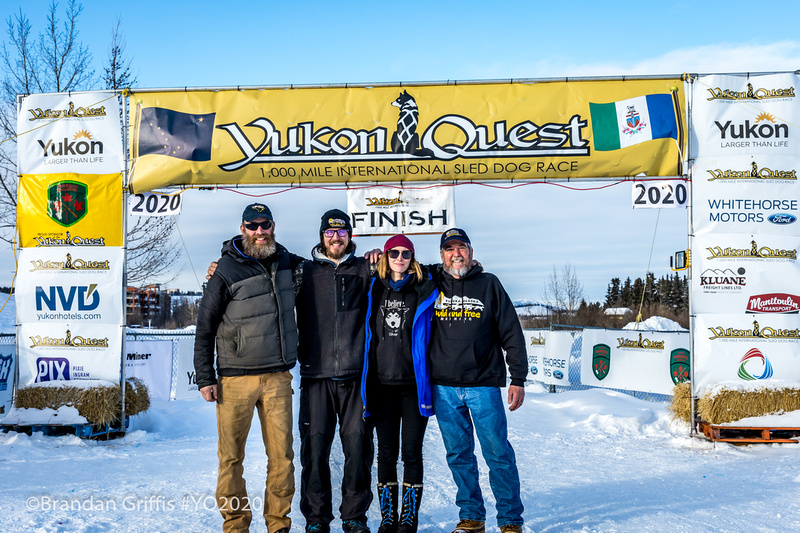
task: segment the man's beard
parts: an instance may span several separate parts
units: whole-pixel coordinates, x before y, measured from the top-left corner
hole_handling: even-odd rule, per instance
[[[342,247],[335,251],[330,248],[323,241],[323,251],[326,257],[332,260],[337,261],[341,259],[348,253],[347,250],[349,246]],[[337,242],[343,242],[342,240]]]
[[[450,266],[444,266],[444,270],[449,274],[455,278],[460,278],[467,274],[471,267],[471,262],[472,262],[470,258],[464,258],[464,262],[454,262],[451,260]]]
[[[266,241],[257,244],[255,235],[242,235],[243,249],[245,254],[256,259],[266,259],[273,255],[276,251],[276,245],[274,236],[270,234],[263,234],[261,235]]]

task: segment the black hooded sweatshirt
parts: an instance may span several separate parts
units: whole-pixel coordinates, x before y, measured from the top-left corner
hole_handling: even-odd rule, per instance
[[[442,270],[438,273],[437,282],[440,292],[434,311],[432,338],[429,353],[432,384],[437,385],[464,387],[490,386],[505,387],[507,362],[513,385],[523,386],[527,375],[527,356],[523,332],[512,302],[496,276],[486,272],[479,266],[475,266],[464,276],[457,279]]]

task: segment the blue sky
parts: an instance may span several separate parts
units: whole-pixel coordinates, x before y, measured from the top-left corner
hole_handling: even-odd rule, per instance
[[[198,87],[569,77],[794,70],[800,67],[800,39],[794,39],[800,6],[797,2],[760,3],[731,1],[720,3],[674,2],[502,2],[288,2],[115,2],[83,1],[84,12],[80,20],[81,38],[93,51],[98,69],[107,55],[112,27],[120,16],[128,53],[141,88]],[[513,299],[539,299],[548,274],[570,262],[584,285],[587,299],[602,302],[610,277],[645,277],[655,234],[651,268],[657,278],[669,273],[668,256],[687,247],[687,212],[682,210],[632,210],[630,183],[601,188],[610,183],[561,184],[591,190],[577,191],[553,184],[534,184],[508,191],[469,184],[456,188],[456,220],[472,237],[476,255],[486,269],[499,275]],[[188,191],[179,224],[183,241],[201,280],[206,263],[217,257],[220,243],[237,232],[242,209],[252,198],[237,193]],[[303,189],[262,197],[276,215],[278,240],[295,252],[306,256],[316,241],[320,214],[330,207],[346,207],[346,193]],[[49,0],[5,1],[0,8],[4,22],[22,6],[37,32],[42,28]],[[433,236],[413,237],[421,261],[438,261],[438,239]],[[198,288],[185,251],[182,272],[170,286],[190,290]],[[0,260],[0,285],[10,284],[13,265],[9,249]],[[358,239],[361,250],[383,245],[384,238]],[[248,194],[275,193],[275,189],[246,190]]]

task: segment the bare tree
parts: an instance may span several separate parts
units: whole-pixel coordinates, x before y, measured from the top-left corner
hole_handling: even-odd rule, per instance
[[[87,89],[94,79],[94,71],[91,66],[92,56],[88,48],[78,40],[77,22],[84,8],[74,0],[69,0],[64,11],[65,20],[60,20],[55,2],[50,3],[45,30],[33,38],[31,22],[22,11],[6,20],[8,41],[4,43],[0,55],[0,64],[5,75],[0,93],[0,124],[4,141],[0,146],[0,239],[10,243],[14,235],[14,214],[16,206],[17,181],[16,166],[16,103],[17,95],[52,92],[77,91]]]
[[[553,264],[553,271],[546,280],[543,292],[543,298],[546,304],[550,305],[554,310],[555,319],[561,322],[569,324],[573,321],[576,313],[584,299],[584,292],[583,285],[579,280],[573,266],[568,263],[563,265],[560,271]]]
[[[127,285],[134,285],[159,282],[166,283],[173,280],[177,274],[170,272],[180,257],[180,252],[173,242],[175,226],[175,217],[147,217],[129,216],[127,230]],[[111,43],[107,60],[102,77],[106,89],[121,91],[137,83],[137,76],[131,72],[130,62],[125,56],[126,44],[121,29],[122,22],[119,17],[112,31]],[[127,111],[121,106],[122,114]],[[121,99],[121,103],[126,101]]]
[[[45,29],[34,37],[31,22],[22,10],[7,19],[7,38],[0,53],[0,71],[3,75],[0,97],[0,203],[0,240],[11,242],[14,236],[17,189],[16,151],[17,117],[17,95],[87,90],[98,87],[98,82],[102,82],[106,89],[120,90],[134,85],[137,81],[125,56],[125,42],[121,32],[121,19],[117,20],[112,32],[108,61],[99,80],[95,75],[92,56],[88,48],[79,41],[78,23],[84,7],[75,0],[68,0],[60,20],[56,1],[50,3]],[[167,219],[150,218],[130,220],[128,226],[128,283],[164,281],[175,278],[169,272],[181,255],[173,244],[174,216]]]

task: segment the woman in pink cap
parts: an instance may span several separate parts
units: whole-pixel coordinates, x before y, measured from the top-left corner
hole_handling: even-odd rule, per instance
[[[425,274],[414,256],[414,245],[405,235],[397,234],[386,241],[368,296],[366,338],[361,390],[365,416],[369,416],[376,429],[378,445],[378,494],[382,519],[378,533],[411,533],[417,531],[419,509],[423,486],[423,469],[422,450],[424,434],[429,416],[433,415],[427,358],[434,302],[439,294],[430,276]],[[397,466],[398,456],[402,457],[404,469],[401,511],[398,516],[398,485]]]

